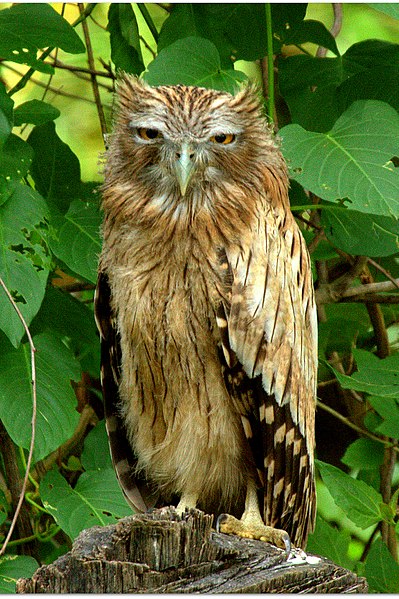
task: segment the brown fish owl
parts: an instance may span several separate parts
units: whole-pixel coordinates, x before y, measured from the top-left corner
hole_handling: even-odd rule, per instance
[[[117,116],[107,155],[103,190],[104,240],[96,299],[96,316],[102,339],[102,370],[107,426],[115,468],[125,494],[135,510],[144,511],[156,505],[178,504],[178,510],[194,506],[220,516],[220,531],[266,540],[286,548],[292,543],[303,547],[314,522],[315,500],[313,455],[317,357],[317,327],[309,257],[302,235],[289,209],[286,165],[263,116],[261,102],[252,86],[244,86],[235,96],[219,91],[182,85],[153,87],[126,75],[119,84]]]

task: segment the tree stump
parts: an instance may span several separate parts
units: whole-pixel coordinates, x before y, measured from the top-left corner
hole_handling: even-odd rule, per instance
[[[324,558],[304,554],[298,550],[293,552],[288,559],[284,551],[260,541],[244,539],[214,532],[211,528],[213,517],[196,510],[190,510],[181,516],[172,508],[162,508],[146,514],[138,514],[120,520],[117,524],[104,527],[95,527],[83,531],[75,541],[71,551],[51,564],[38,569],[31,579],[20,579],[17,583],[17,593],[218,593],[367,593],[367,583],[364,579]]]

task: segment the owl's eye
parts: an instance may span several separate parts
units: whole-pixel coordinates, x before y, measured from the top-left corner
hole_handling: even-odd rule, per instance
[[[209,141],[211,141],[218,144],[227,145],[233,142],[234,141],[236,136],[233,134],[224,134],[220,133],[222,134],[217,134],[212,136]]]
[[[136,130],[139,136],[139,137],[146,141],[151,141],[160,138],[162,138],[162,134],[159,130],[150,128],[141,127]]]

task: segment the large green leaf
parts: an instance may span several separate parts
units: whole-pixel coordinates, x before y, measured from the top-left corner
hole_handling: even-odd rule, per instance
[[[393,438],[399,438],[399,399],[394,397],[373,396],[368,396],[368,400],[378,414],[383,420],[374,430],[379,433]]]
[[[15,593],[16,582],[20,578],[30,578],[34,573],[38,569],[39,565],[33,557],[18,555],[5,555],[0,558],[0,594],[8,594]]]
[[[354,469],[368,470],[373,469],[377,469],[382,465],[384,457],[384,445],[371,439],[362,438],[356,440],[348,446],[342,458],[341,459],[342,463]]]
[[[322,478],[333,498],[337,506],[343,509],[348,518],[358,526],[363,529],[376,524],[382,520],[383,516],[380,507],[383,503],[381,495],[371,487],[362,481],[353,478],[332,465],[316,460]]]
[[[222,69],[218,52],[214,44],[205,39],[197,37],[188,37],[175,42],[162,50],[154,61],[149,64],[148,69],[144,77],[150,85],[171,85],[182,84],[219,89],[233,93],[237,87],[237,82],[245,80],[245,75],[239,71]]]
[[[83,453],[82,451],[81,460],[82,464],[86,471],[91,470],[113,469],[110,453],[108,440],[105,425],[105,421],[103,420],[89,433],[85,439]]]
[[[110,33],[111,53],[112,60],[117,68],[129,73],[140,74],[144,69],[143,59],[141,53],[139,31],[135,15],[133,10],[130,4],[111,3],[108,14],[108,24],[107,29]]]
[[[312,554],[321,555],[329,559],[340,566],[351,570],[354,562],[347,557],[350,539],[350,535],[348,531],[338,529],[332,526],[327,522],[323,520],[320,516],[317,516],[314,532],[308,536],[307,551]]]
[[[349,254],[360,255],[366,255],[371,257],[392,255],[398,252],[399,246],[399,221],[392,217],[367,214],[352,210],[339,208],[335,210],[321,210],[321,223],[324,227],[325,233],[328,239],[336,246]]]
[[[392,18],[399,19],[399,7],[397,3],[392,2],[390,3],[368,3],[369,5],[370,6],[392,17]]]
[[[399,398],[399,354],[394,354],[384,359],[380,359],[370,352],[359,349],[355,349],[353,354],[358,370],[351,376],[344,375],[335,370],[333,370],[342,387],[368,393],[370,395],[375,395],[383,397],[394,397]]]
[[[34,156],[31,168],[31,174],[35,182],[36,188],[55,210],[65,213],[69,207],[71,201],[79,196],[81,192],[80,164],[78,159],[69,147],[58,136],[53,122],[48,122],[34,128],[27,140],[34,150]]]
[[[48,73],[53,72],[52,67],[37,59],[37,53],[39,49],[53,46],[62,48],[67,53],[81,53],[85,51],[85,47],[77,34],[67,21],[56,12],[48,3],[18,3],[0,11],[0,55],[2,59],[30,65],[36,69]]]
[[[393,72],[399,59],[399,45],[377,40],[367,40],[351,46],[343,56],[338,58],[321,58],[305,55],[291,56],[279,62],[279,88],[289,107],[292,121],[308,130],[325,132],[331,129],[338,117],[355,99],[378,99],[386,101],[397,107],[397,94],[395,84],[397,76]]]
[[[80,380],[80,366],[68,348],[54,334],[46,332],[32,338],[36,347],[37,405],[36,438],[34,454],[35,461],[43,458],[72,436],[78,421],[78,414],[75,409],[76,399],[70,380]],[[30,349],[27,343],[23,344],[17,349],[12,348],[3,335],[0,339],[1,368],[0,373],[0,416],[10,436],[17,445],[28,448],[31,440],[32,392],[30,358]]]
[[[44,296],[46,284],[50,267],[50,261],[46,247],[47,226],[46,221],[48,214],[47,206],[42,197],[32,189],[27,186],[18,183],[14,187],[9,197],[0,207],[0,245],[2,249],[0,256],[0,275],[17,304],[28,325],[39,309]],[[6,333],[13,345],[17,346],[25,332],[21,322],[4,291],[0,288],[0,328]]]
[[[57,333],[65,342],[79,361],[84,372],[90,373],[93,377],[98,378],[100,363],[100,345],[94,319],[93,311],[84,303],[71,295],[49,285],[40,309],[31,325],[30,329],[32,334],[37,334],[49,329]]]
[[[160,32],[158,48],[160,50],[183,38],[190,36],[196,36],[207,39],[215,45],[219,53],[222,69],[230,69],[235,59],[253,61],[261,58],[267,55],[266,13],[264,4],[250,3],[182,3],[174,5],[170,15],[165,21]],[[298,44],[309,41],[319,45],[323,45],[338,53],[334,39],[321,22],[311,21],[303,21],[306,13],[306,4],[271,4],[273,37],[273,50],[277,54],[284,44]]]
[[[399,593],[399,565],[392,556],[384,543],[378,538],[372,546],[365,562],[365,573],[369,587],[369,593]]]
[[[98,208],[91,203],[85,202],[81,200],[76,200],[71,203],[68,213],[64,216],[55,217],[51,222],[57,231],[57,238],[50,241],[50,247],[57,257],[67,264],[70,269],[79,276],[92,282],[95,283],[97,278],[97,267],[98,257],[101,250],[100,230],[101,216]]]
[[[17,107],[14,112],[14,125],[19,126],[26,123],[37,125],[43,124],[54,120],[60,115],[60,111],[55,107],[45,102],[34,99],[25,102]]]
[[[132,511],[124,499],[116,479],[113,469],[109,468],[104,470],[86,472],[81,475],[74,489],[68,485],[67,481],[56,471],[48,472],[40,484],[40,494],[44,506],[53,516],[59,526],[73,539],[84,529],[97,525],[102,526],[116,522],[117,518],[131,515]]]
[[[289,165],[292,178],[321,198],[330,201],[345,199],[349,200],[353,209],[364,213],[399,217],[399,175],[391,160],[399,154],[399,115],[392,107],[382,102],[370,100],[355,102],[338,120],[331,131],[327,134],[306,131],[298,125],[288,125],[280,131],[283,142],[283,151]]]
[[[21,180],[28,172],[31,164],[33,152],[28,143],[27,143],[19,137],[11,133],[7,138],[0,152],[0,180],[2,179],[7,182],[11,179],[16,180]]]

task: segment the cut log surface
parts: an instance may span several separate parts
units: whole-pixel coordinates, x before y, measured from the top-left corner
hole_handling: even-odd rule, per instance
[[[364,579],[324,558],[303,553],[295,549],[288,558],[284,551],[260,541],[244,539],[214,532],[212,528],[213,517],[196,510],[190,510],[182,516],[178,515],[174,508],[161,508],[145,514],[138,514],[120,520],[117,524],[104,527],[95,527],[83,531],[75,541],[71,551],[51,564],[39,568],[31,579],[20,579],[17,583],[17,593],[199,593],[210,594],[235,593],[367,593],[367,585]]]

